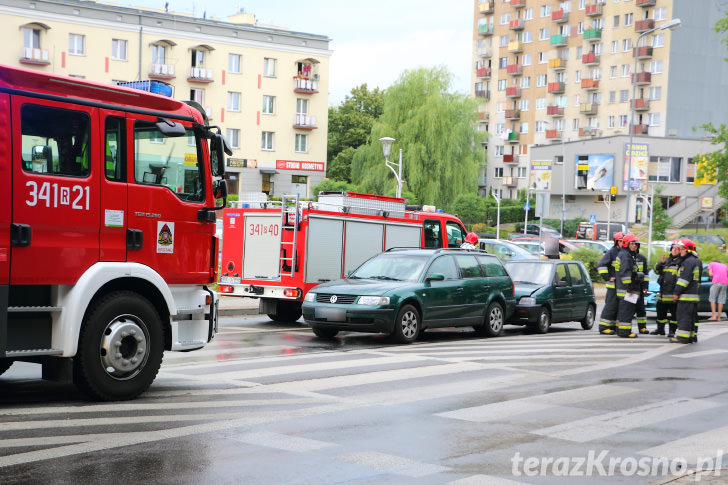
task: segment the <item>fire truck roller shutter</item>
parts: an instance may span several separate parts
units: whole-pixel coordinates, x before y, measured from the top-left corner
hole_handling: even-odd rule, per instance
[[[346,221],[346,240],[344,258],[344,276],[350,271],[355,269],[365,261],[371,257],[383,251],[384,231],[384,223],[375,223]]]
[[[410,225],[388,224],[386,226],[386,249],[394,247],[421,247],[421,225]]]
[[[281,239],[282,232],[280,227],[281,219],[280,213],[270,214],[245,213],[244,233],[243,262],[242,275],[244,279],[279,278]]]
[[[305,266],[305,283],[319,283],[340,278],[342,274],[343,236],[344,220],[338,220],[310,217],[307,236]]]

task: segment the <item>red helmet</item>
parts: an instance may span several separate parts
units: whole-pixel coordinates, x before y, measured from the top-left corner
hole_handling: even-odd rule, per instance
[[[690,239],[686,238],[681,240],[679,245],[677,246],[681,246],[685,248],[686,250],[691,251],[696,251],[696,246],[694,242]]]
[[[474,245],[478,243],[478,236],[476,233],[472,232],[467,234],[465,238],[465,242],[469,243]]]
[[[624,236],[622,232],[618,232],[614,234],[613,239],[614,237],[614,239],[615,244],[618,240],[623,239],[623,235]]]
[[[679,239],[675,239],[677,240],[672,241],[671,248],[672,250],[672,247],[677,247],[681,246],[682,242],[683,241]]]
[[[628,249],[629,243],[633,242],[637,244],[639,244],[640,243],[639,238],[635,235],[630,233],[630,234],[625,235],[622,239],[622,246]]]

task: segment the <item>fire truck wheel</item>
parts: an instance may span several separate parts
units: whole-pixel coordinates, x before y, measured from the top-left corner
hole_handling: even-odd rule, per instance
[[[414,342],[417,338],[421,329],[420,316],[418,310],[412,305],[406,304],[400,309],[395,322],[394,329],[391,335],[394,340],[399,343],[408,344]]]
[[[279,301],[276,306],[276,314],[267,314],[270,319],[277,322],[296,322],[302,315],[301,303],[297,302],[291,302]]]
[[[318,326],[311,326],[312,330],[315,335],[320,338],[330,339],[335,337],[339,332],[339,330],[330,328],[326,328]]]
[[[493,302],[487,307],[485,321],[483,325],[476,328],[479,334],[483,334],[490,337],[497,337],[503,332],[504,320],[504,314],[503,307],[497,302]]]
[[[7,359],[0,359],[0,375],[1,375],[10,368],[13,363],[13,360]]]
[[[101,400],[120,400],[133,399],[148,388],[156,376],[161,365],[163,353],[163,332],[160,318],[154,306],[145,298],[130,291],[118,291],[109,294],[95,302],[82,323],[77,354],[74,359],[74,382],[80,389]]]

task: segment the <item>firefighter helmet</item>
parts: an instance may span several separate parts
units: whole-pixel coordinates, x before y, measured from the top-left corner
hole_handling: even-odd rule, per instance
[[[614,240],[615,244],[619,241],[617,240],[623,239],[624,235],[622,232],[618,232],[613,235]]]
[[[622,239],[622,246],[628,249],[629,243],[633,242],[639,245],[640,242],[638,237],[635,235],[630,233],[630,234],[625,235]]]
[[[681,240],[679,246],[684,247],[686,250],[691,251],[696,251],[696,246],[694,242],[690,239],[686,238]]]
[[[472,232],[466,235],[465,240],[466,243],[469,243],[474,245],[478,243],[478,236],[476,233]]]

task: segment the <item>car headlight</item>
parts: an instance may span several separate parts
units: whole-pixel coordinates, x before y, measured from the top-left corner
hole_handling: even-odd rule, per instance
[[[360,296],[356,304],[367,305],[388,305],[390,302],[390,298],[382,296]]]
[[[305,301],[309,302],[313,302],[315,301],[316,293],[310,291],[305,295],[304,300]]]
[[[536,299],[532,297],[523,297],[519,300],[519,304],[522,305],[536,305]]]

